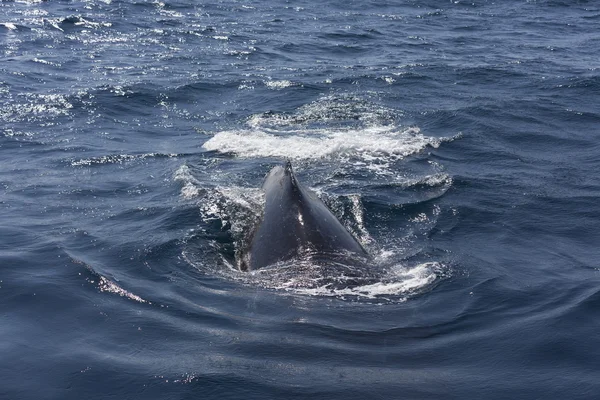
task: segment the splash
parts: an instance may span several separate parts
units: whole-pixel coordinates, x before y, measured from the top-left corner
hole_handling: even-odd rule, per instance
[[[448,267],[438,262],[424,262],[420,248],[409,249],[415,237],[432,229],[440,213],[439,206],[418,208],[413,215],[406,215],[401,237],[384,232],[373,236],[366,227],[363,195],[367,195],[371,201],[392,205],[408,203],[414,204],[443,195],[452,184],[452,178],[435,162],[410,164],[406,172],[401,165],[402,160],[460,137],[434,137],[423,134],[418,126],[402,126],[397,122],[403,112],[384,107],[368,99],[337,93],[300,107],[293,113],[268,112],[250,116],[242,128],[216,132],[202,146],[204,150],[237,156],[233,160],[245,159],[270,160],[292,159],[300,171],[307,168],[312,171],[306,185],[314,184],[312,188],[373,257],[370,261],[352,265],[307,257],[303,257],[251,272],[241,272],[237,264],[245,242],[261,214],[264,203],[259,182],[233,182],[228,169],[220,170],[217,162],[207,167],[211,172],[202,178],[187,166],[181,166],[174,178],[182,183],[181,198],[187,201],[196,201],[204,221],[221,221],[221,228],[231,234],[232,244],[213,242],[212,250],[217,250],[219,261],[214,265],[206,262],[206,253],[197,258],[189,247],[183,254],[190,264],[202,271],[253,286],[293,294],[391,302],[401,302],[430,288],[450,273]],[[289,87],[288,82],[267,83],[272,90]]]

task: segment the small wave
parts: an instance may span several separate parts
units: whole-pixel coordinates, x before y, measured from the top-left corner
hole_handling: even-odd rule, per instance
[[[270,89],[283,89],[297,85],[292,82],[288,80],[274,81],[276,80],[265,81],[265,86],[266,86]]]
[[[81,26],[87,28],[92,28],[111,27],[113,23],[107,22],[95,22],[87,19],[80,16],[72,15],[60,20],[61,25],[66,26],[70,25],[77,26]]]
[[[2,26],[9,30],[17,30],[17,25],[13,24],[15,23],[6,22],[2,22],[1,24],[0,22],[0,26]]]
[[[178,154],[145,153],[145,154],[134,155],[124,154],[110,155],[77,160],[71,160],[71,166],[87,166],[107,164],[121,164],[132,161],[141,160],[148,158],[162,158],[160,157],[169,158],[177,157],[180,155]]]
[[[33,132],[26,131],[22,131],[10,129],[4,129],[3,132],[3,136],[12,138],[19,137],[27,137],[29,138],[34,136]]]
[[[68,115],[73,106],[66,95],[58,94],[41,94],[27,93],[17,97],[20,101],[22,98],[25,102],[17,102],[5,104],[0,110],[0,120],[8,122],[34,121]]]
[[[48,65],[56,67],[61,67],[61,64],[45,60],[44,59],[34,58],[33,61],[37,63]]]
[[[101,292],[113,293],[141,303],[152,304],[152,303],[133,293],[126,290],[113,281],[104,276],[98,272],[90,265],[67,251],[71,260],[76,264],[82,265],[91,275],[84,279],[91,284],[96,285]]]
[[[125,297],[138,302],[143,303],[151,304],[151,303],[136,295],[122,288],[115,283],[108,279],[102,276],[99,277],[98,287],[101,292],[108,292],[117,294],[122,297]],[[92,280],[91,283],[95,283]]]
[[[349,124],[354,127],[358,123],[366,127],[375,126],[391,125],[403,112],[388,108],[361,97],[350,94],[338,94],[323,97],[315,101],[302,106],[295,112],[291,114],[268,112],[254,115],[249,119],[248,124],[252,129],[267,129],[271,128],[286,129],[297,127],[304,129],[308,126],[321,125],[326,124],[325,127]]]
[[[429,186],[433,187],[436,186],[450,186],[453,180],[450,176],[444,173],[436,173],[438,174],[429,175],[415,182],[414,185],[418,185]]]

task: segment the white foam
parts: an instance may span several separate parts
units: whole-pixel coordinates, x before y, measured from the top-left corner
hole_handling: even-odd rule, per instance
[[[273,89],[282,89],[294,86],[294,83],[288,80],[284,80],[278,81],[272,80],[270,81],[266,81],[265,84],[268,88]]]
[[[182,164],[177,170],[174,174],[174,180],[177,181],[183,182],[185,184],[192,184],[199,185],[200,183],[192,174],[188,165]]]
[[[89,28],[112,27],[112,23],[108,22],[95,22],[87,20],[82,17],[78,17],[78,19],[74,24],[77,26],[83,26]]]
[[[174,180],[183,183],[180,194],[184,200],[196,200],[202,217],[204,221],[220,220],[223,226],[230,223],[232,233],[242,235],[247,227],[248,220],[251,216],[259,214],[264,201],[262,189],[256,188],[251,188],[239,186],[223,186],[218,182],[203,184],[194,177],[189,167],[184,164],[174,174]]]
[[[389,283],[386,287],[380,288],[384,290],[391,290],[394,292],[399,291],[403,293],[417,290],[428,286],[435,281],[443,270],[443,268],[441,264],[437,262],[429,262],[425,263],[419,264],[412,268],[399,267],[394,273],[395,276],[398,281]],[[384,294],[385,292],[380,290],[378,293]]]
[[[402,158],[420,151],[429,146],[437,148],[442,140],[421,135],[419,128],[413,127],[402,129],[384,126],[359,129],[335,130],[316,130],[289,135],[261,130],[236,130],[219,132],[202,145],[203,149],[225,153],[231,153],[244,158],[274,157],[299,160],[306,159],[318,159],[327,157],[337,154],[359,154],[364,153],[368,157],[377,154],[391,156],[395,159]]]
[[[141,303],[149,303],[148,301],[122,288],[115,283],[105,277],[101,276],[98,285],[99,290],[103,292],[109,292],[117,294],[120,296],[128,298],[132,300],[137,301]]]
[[[200,193],[200,189],[196,186],[191,183],[188,182],[182,187],[181,192],[181,196],[185,199],[190,199],[198,197]]]
[[[263,193],[259,188],[234,187],[218,187],[206,192],[198,204],[201,216],[205,221],[216,220],[221,221],[222,227],[230,223],[230,231],[236,237],[242,237],[246,231],[249,220],[254,216],[259,215],[262,202]]]
[[[71,166],[89,166],[103,164],[121,164],[132,161],[137,160],[142,160],[148,158],[161,156],[170,158],[179,156],[177,154],[144,153],[146,154],[131,155],[129,154],[119,154],[96,157],[85,159],[75,160],[71,161]]]
[[[0,108],[0,116],[3,120],[18,121],[24,119],[55,117],[68,115],[73,106],[68,100],[66,96],[61,94],[36,94],[28,93],[21,96],[25,99],[26,103],[17,103],[7,104]]]
[[[429,175],[422,179],[419,183],[429,186],[433,186],[448,185],[452,184],[452,178],[448,175],[444,173],[436,173],[438,174]]]
[[[53,66],[58,67],[62,66],[61,65],[61,64],[48,61],[43,59],[35,58],[34,57],[33,61],[39,63]]]
[[[26,131],[16,131],[12,129],[5,129],[2,134],[6,137],[21,137],[19,136],[28,137],[33,137],[34,133]]]
[[[17,26],[13,23],[7,22],[3,22],[5,23],[0,23],[0,25],[5,27],[6,28],[10,30],[16,30],[17,28]]]
[[[410,295],[425,289],[441,277],[443,269],[442,265],[436,262],[418,264],[411,268],[401,267],[396,271],[380,278],[378,282],[339,288],[334,287],[330,284],[314,287],[314,284],[323,278],[298,276],[281,282],[272,282],[274,288],[312,296],[321,296],[345,298],[349,297],[358,298],[403,301]]]

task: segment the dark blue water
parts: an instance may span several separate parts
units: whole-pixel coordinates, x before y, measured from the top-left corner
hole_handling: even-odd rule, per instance
[[[600,5],[593,1],[347,1],[320,2],[91,0],[87,1],[2,1],[0,14],[0,399],[189,399],[196,398],[443,399],[595,399],[600,395],[600,200]],[[240,252],[262,209],[261,181],[270,168],[290,158],[302,183],[316,191],[374,258],[368,266],[327,268],[306,260],[251,273],[238,271]]]

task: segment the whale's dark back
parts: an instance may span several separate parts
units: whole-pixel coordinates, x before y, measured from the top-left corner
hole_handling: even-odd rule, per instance
[[[292,169],[291,163],[287,162],[285,166],[277,166],[272,169],[265,179],[263,186],[266,197],[265,207],[263,217],[252,238],[250,247],[242,264],[242,269],[253,270],[296,257],[305,252],[329,255],[355,255],[366,256],[366,252],[360,244],[337,219],[323,202],[311,191],[303,187],[296,178]]]

